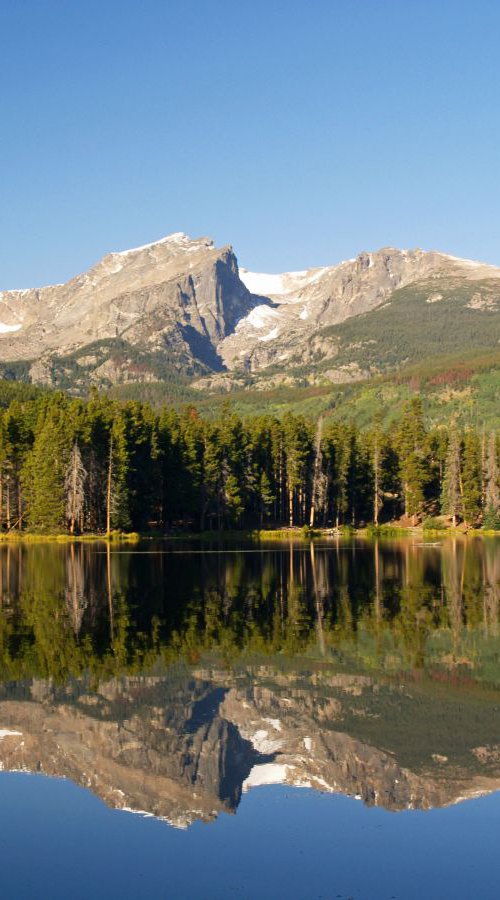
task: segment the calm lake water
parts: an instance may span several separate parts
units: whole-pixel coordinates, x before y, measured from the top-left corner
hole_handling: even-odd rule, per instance
[[[498,842],[500,830],[500,540],[446,540],[429,545],[410,540],[332,542],[218,545],[146,542],[132,546],[47,544],[0,546],[0,846],[2,898],[239,898],[398,898],[499,898]]]

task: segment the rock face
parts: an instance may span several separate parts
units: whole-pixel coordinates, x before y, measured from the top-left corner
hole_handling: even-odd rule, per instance
[[[192,377],[229,371],[234,385],[241,376],[274,366],[283,370],[335,359],[338,348],[335,339],[324,330],[384,306],[395,292],[409,285],[424,284],[430,310],[443,296],[442,287],[452,283],[470,286],[467,309],[485,314],[500,308],[500,269],[434,252],[385,248],[333,266],[279,275],[264,275],[240,269],[231,247],[217,249],[209,238],[192,239],[179,232],[152,244],[127,251],[109,254],[89,270],[65,284],[26,290],[0,292],[0,374],[83,391],[89,381],[103,386],[121,382],[162,381],[174,374]],[[360,363],[348,361],[332,371],[331,381],[350,381],[367,375]]]
[[[426,282],[437,284],[458,279],[473,283],[486,279],[497,279],[500,292],[500,269],[480,263],[459,259],[436,252],[426,252],[419,249],[404,251],[393,248],[386,248],[374,253],[362,252],[358,257],[335,266],[279,275],[266,275],[240,270],[240,276],[250,291],[266,298],[237,324],[235,331],[221,342],[218,350],[228,369],[244,368],[253,372],[270,365],[306,364],[335,355],[335,344],[321,333],[322,329],[376,309],[385,303],[395,291],[411,284]],[[352,378],[347,370],[344,377],[335,379],[348,381]]]
[[[211,821],[221,812],[235,812],[243,792],[263,784],[280,783],[355,796],[368,804],[395,810],[441,806],[499,788],[499,744],[470,748],[466,765],[436,752],[431,734],[424,740],[422,762],[413,771],[391,750],[381,749],[346,731],[346,715],[373,716],[372,701],[380,687],[368,676],[331,674],[318,689],[314,676],[295,682],[267,669],[241,680],[222,671],[172,672],[167,675],[122,677],[105,682],[93,693],[83,680],[61,687],[45,680],[3,685],[0,696],[0,767],[4,770],[22,770],[69,778],[93,791],[112,807],[151,814],[182,828],[196,820]],[[401,732],[398,718],[386,724],[384,743]],[[408,703],[408,691],[395,692],[393,700]]]
[[[160,375],[161,366],[191,374],[222,369],[222,362],[217,353],[217,346],[233,329],[241,317],[247,315],[257,303],[239,278],[236,258],[230,248],[216,249],[210,239],[191,240],[180,232],[153,244],[120,253],[110,253],[87,272],[64,284],[44,288],[0,293],[0,362],[5,363],[23,360],[31,361],[30,374],[34,382],[49,383],[55,380],[54,372],[65,368],[73,380],[88,375],[96,382],[112,383],[121,380],[149,380]],[[71,360],[59,361],[71,355]]]

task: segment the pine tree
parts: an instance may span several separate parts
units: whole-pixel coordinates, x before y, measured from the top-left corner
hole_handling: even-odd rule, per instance
[[[64,412],[56,407],[48,410],[47,414],[42,418],[42,423],[37,431],[33,448],[28,457],[22,473],[22,483],[25,489],[27,501],[27,518],[30,526],[47,532],[56,531],[65,527],[65,477],[69,447],[65,429]]]
[[[215,524],[218,529],[222,529],[224,508],[224,499],[223,495],[224,485],[224,480],[228,473],[224,469],[224,458],[221,438],[219,428],[207,426],[204,435],[202,476],[201,481],[201,531],[205,530],[206,523],[211,527]]]
[[[241,518],[249,500],[245,494],[246,480],[245,464],[247,460],[248,440],[246,431],[240,418],[227,410],[225,415],[220,425],[219,434],[222,453],[222,495],[224,523],[229,527],[241,524]]]
[[[329,484],[330,503],[333,515],[334,523],[337,528],[347,520],[349,508],[349,480],[351,469],[351,456],[353,445],[352,436],[352,427],[334,423],[329,429],[325,439],[323,450]]]
[[[462,483],[462,499],[464,520],[466,524],[475,524],[480,516],[481,510],[482,489],[481,456],[481,447],[478,435],[471,431],[467,431],[464,436],[463,446],[461,479]]]
[[[262,526],[265,518],[268,518],[272,509],[275,497],[271,487],[270,481],[266,471],[263,471],[260,476],[258,492],[259,502],[259,513],[260,525]]]
[[[313,529],[315,522],[315,518],[319,512],[323,511],[326,497],[326,477],[323,470],[322,435],[323,427],[323,418],[321,415],[317,424],[314,445],[313,469],[312,478],[311,504],[309,526]]]
[[[238,525],[245,508],[242,495],[241,483],[237,477],[231,472],[226,472],[224,478],[224,489],[223,493],[225,516],[226,523],[230,528],[232,524]]]
[[[286,463],[288,498],[288,525],[293,526],[298,518],[298,524],[302,524],[304,520],[307,498],[309,488],[308,479],[311,474],[309,466],[312,458],[313,444],[311,429],[302,417],[288,415],[284,422],[284,443],[286,458]]]
[[[396,442],[400,463],[400,475],[403,491],[405,516],[414,519],[421,515],[425,495],[424,491],[428,474],[424,449],[426,435],[423,420],[423,410],[420,398],[414,398],[405,407],[398,431]]]
[[[131,525],[127,479],[129,468],[129,450],[127,432],[127,420],[125,411],[121,410],[115,415],[109,435],[107,483],[107,504],[106,529],[108,533],[112,530],[128,531]]]
[[[485,499],[484,522],[485,527],[497,530],[500,526],[500,487],[497,443],[495,434],[491,433],[487,444],[485,462]]]
[[[35,433],[39,431],[44,416],[40,417],[37,403],[30,407],[21,405],[18,401],[13,401],[6,412],[4,420],[6,448],[5,471],[5,518],[7,530],[15,526],[21,530],[23,523],[24,508],[23,485],[23,471],[27,461],[28,455],[32,447]],[[47,407],[43,406],[42,411]]]
[[[462,514],[463,508],[461,490],[461,448],[459,439],[455,429],[451,433],[446,459],[441,498],[441,505],[443,513],[450,515],[454,526],[456,526],[458,517]]]

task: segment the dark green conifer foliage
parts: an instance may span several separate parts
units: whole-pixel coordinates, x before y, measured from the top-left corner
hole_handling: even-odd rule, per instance
[[[109,456],[108,469],[109,489],[109,517],[111,530],[121,530],[126,531],[130,529],[131,523],[129,504],[130,500],[127,481],[129,466],[128,416],[126,410],[120,410],[113,421],[110,433],[108,452]]]
[[[41,423],[38,428],[33,447],[27,456],[21,478],[27,506],[26,516],[29,525],[33,528],[48,532],[62,530],[66,524],[66,516],[65,477],[70,445],[66,428],[64,409],[54,406],[41,413]]]
[[[366,445],[372,476],[372,484],[371,489],[373,510],[372,510],[373,525],[378,526],[380,516],[384,502],[384,460],[386,448],[385,444],[386,440],[381,426],[380,417],[376,416],[372,427],[367,434]]]
[[[425,456],[425,446],[426,434],[423,419],[423,410],[420,398],[414,398],[409,402],[404,411],[397,436],[397,447],[400,464],[400,475],[404,501],[404,515],[415,520],[421,515],[425,497],[425,488],[428,477],[428,469]]]
[[[463,514],[465,522],[470,525],[474,525],[478,522],[481,512],[482,484],[480,439],[475,432],[467,431],[464,436],[463,443],[461,480],[462,484],[462,494]]]
[[[461,453],[461,445],[456,430],[451,431],[442,486],[441,503],[443,513],[452,517],[453,525],[457,524],[458,517],[462,515],[463,511],[461,475],[462,462]]]
[[[289,416],[285,420],[283,426],[287,479],[288,501],[288,522],[290,526],[297,524],[302,525],[305,521],[307,503],[309,496],[311,470],[310,465],[313,455],[313,431],[303,417]]]
[[[325,437],[325,447],[324,456],[328,474],[331,511],[332,515],[332,523],[337,527],[348,522],[349,498],[349,472],[351,468],[352,430],[350,426],[342,426],[338,423],[334,423],[327,431]]]
[[[485,516],[487,516],[489,521],[494,521],[496,517],[500,514],[500,477],[498,461],[498,451],[496,435],[491,432],[486,447],[485,471],[484,475],[485,483]]]
[[[258,487],[258,498],[259,524],[262,526],[265,520],[269,518],[275,498],[267,472],[263,470],[260,476]]]
[[[326,417],[321,424],[290,414],[281,419],[266,415],[244,421],[227,406],[221,419],[207,422],[191,407],[180,413],[166,408],[157,413],[141,402],[114,402],[93,392],[87,403],[59,394],[47,394],[14,401],[0,415],[0,529],[29,528],[46,531],[95,532],[139,530],[256,528],[264,525],[327,526],[382,524],[405,513],[417,524],[424,517],[435,516],[440,508],[456,520],[496,527],[500,522],[499,442],[495,433],[484,439],[471,427],[462,435],[443,427],[426,432],[421,403],[415,399],[407,406],[402,419],[384,432],[378,421],[362,432],[352,423]]]

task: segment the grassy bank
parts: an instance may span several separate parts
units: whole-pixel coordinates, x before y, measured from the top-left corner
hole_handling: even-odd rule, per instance
[[[333,539],[358,537],[371,539],[384,538],[422,537],[435,539],[449,537],[461,538],[474,537],[500,537],[500,531],[472,528],[468,529],[448,527],[432,528],[421,524],[411,528],[395,525],[370,526],[361,528],[342,526],[338,529],[328,528],[291,527],[271,529],[207,531],[202,532],[150,533],[130,533],[114,532],[110,534],[94,533],[75,535],[64,533],[14,531],[0,533],[0,543],[14,544],[19,543],[90,543],[95,542],[135,544],[142,540],[153,540],[219,542],[240,542],[244,540],[261,542],[300,541],[310,541],[314,539]]]
[[[112,532],[109,534],[90,534],[72,535],[68,533],[33,532],[20,530],[0,533],[0,543],[41,543],[46,542],[69,543],[81,542],[136,543],[141,539],[141,535],[137,533],[128,533]]]

